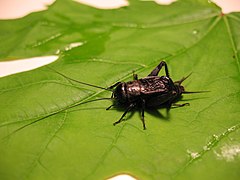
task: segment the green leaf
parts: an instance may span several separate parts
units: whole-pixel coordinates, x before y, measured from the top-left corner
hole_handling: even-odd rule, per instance
[[[173,80],[178,80],[192,72],[192,76],[183,83],[187,91],[209,90],[209,93],[197,94],[184,94],[182,101],[191,103],[190,107],[175,108],[170,110],[170,116],[168,120],[150,112],[145,113],[147,130],[143,130],[138,111],[128,114],[127,120],[116,126],[111,125],[123,114],[123,110],[113,109],[105,112],[105,108],[111,105],[111,101],[98,101],[85,104],[80,103],[98,98],[111,96],[110,92],[74,83],[46,67],[6,77],[0,79],[0,175],[1,179],[105,179],[117,174],[126,173],[141,179],[238,179],[240,175],[240,158],[239,154],[240,144],[240,53],[240,13],[235,13],[223,15],[218,7],[205,1],[179,1],[169,6],[161,6],[152,2],[130,1],[130,6],[112,10],[101,10],[66,0],[56,2],[46,11],[31,14],[21,19],[0,21],[0,59],[5,60],[50,55],[59,52],[59,60],[49,66],[71,78],[103,87],[107,87],[119,81],[131,81],[133,70],[141,77],[145,77],[161,60],[165,60],[169,67],[170,74]],[[78,47],[71,47],[72,43],[78,43]],[[160,113],[165,114],[165,109],[159,109]]]

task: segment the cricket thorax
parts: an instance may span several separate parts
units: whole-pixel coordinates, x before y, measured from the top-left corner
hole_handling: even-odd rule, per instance
[[[121,83],[115,88],[114,93],[114,99],[119,103],[117,104],[122,104],[122,105],[126,104],[126,105],[136,100],[141,94],[142,87],[139,81],[140,80],[134,80],[136,81],[132,81],[125,83]]]

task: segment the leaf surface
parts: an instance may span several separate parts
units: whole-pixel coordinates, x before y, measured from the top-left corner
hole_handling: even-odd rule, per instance
[[[111,101],[98,101],[85,104],[80,104],[86,101],[111,96],[110,92],[74,83],[46,67],[6,77],[0,79],[0,179],[105,179],[117,174],[126,173],[141,179],[238,179],[240,175],[240,158],[239,154],[240,144],[240,59],[239,53],[240,47],[240,13],[234,13],[227,15],[222,15],[218,7],[205,1],[179,1],[169,6],[161,6],[152,2],[130,1],[130,6],[112,10],[101,10],[66,0],[56,2],[46,11],[31,14],[21,19],[0,21],[0,57],[1,61],[39,56],[58,54],[60,59],[49,66],[71,78],[104,87],[108,87],[119,81],[127,81],[132,80],[132,72],[137,73],[139,77],[145,77],[162,59],[167,62],[172,80],[178,80],[192,72],[192,76],[183,83],[188,91],[207,90],[211,93],[199,94],[185,94],[181,102],[190,102],[191,106],[171,109],[169,120],[149,111],[145,114],[147,130],[143,130],[138,111],[128,114],[127,120],[116,126],[112,125],[124,112],[116,108],[105,112],[105,108],[111,105]],[[159,109],[160,113],[165,114],[165,109]]]

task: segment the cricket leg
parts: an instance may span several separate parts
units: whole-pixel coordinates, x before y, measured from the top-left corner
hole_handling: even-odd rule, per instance
[[[142,101],[141,115],[141,119],[143,126],[143,130],[146,130],[145,119],[144,118],[145,104],[145,100]]]
[[[135,104],[130,104],[128,108],[127,106],[127,108],[119,120],[113,123],[114,126],[120,123],[120,121],[121,123],[123,119],[128,112],[134,108]]]
[[[120,82],[118,82],[113,85],[107,88],[108,89],[112,89],[118,85],[122,83]]]
[[[133,72],[133,80],[138,80],[138,75]]]
[[[107,110],[111,109],[111,108],[115,105],[111,105],[107,108],[105,109]]]
[[[188,106],[191,104],[189,103],[179,104],[173,103],[172,106],[178,107],[182,107],[187,105]]]
[[[162,68],[164,65],[165,69],[165,72],[167,77],[169,77],[169,74],[167,65],[165,61],[161,61],[160,64],[147,76],[157,76],[159,72]]]

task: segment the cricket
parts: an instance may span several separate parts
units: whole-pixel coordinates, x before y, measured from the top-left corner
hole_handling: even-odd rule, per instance
[[[105,109],[108,110],[113,107],[120,108],[118,107],[124,108],[124,112],[118,121],[113,123],[114,126],[122,122],[127,113],[132,110],[136,108],[140,110],[141,114],[141,119],[144,131],[146,127],[144,116],[145,109],[151,109],[161,107],[166,107],[168,112],[171,107],[182,107],[190,103],[178,104],[177,103],[182,96],[182,94],[198,93],[207,92],[205,91],[197,91],[195,92],[185,91],[185,89],[182,85],[182,82],[188,78],[191,74],[177,81],[173,81],[170,77],[167,64],[165,61],[161,61],[152,71],[147,77],[141,78],[139,79],[137,74],[133,74],[133,80],[126,82],[118,82],[111,86],[106,88],[79,81],[68,77],[54,70],[57,73],[72,81],[85,85],[106,90],[113,92],[111,98],[107,98],[95,99],[98,100],[109,99],[113,101],[113,104]],[[164,66],[165,72],[165,76],[158,76],[159,72]]]

